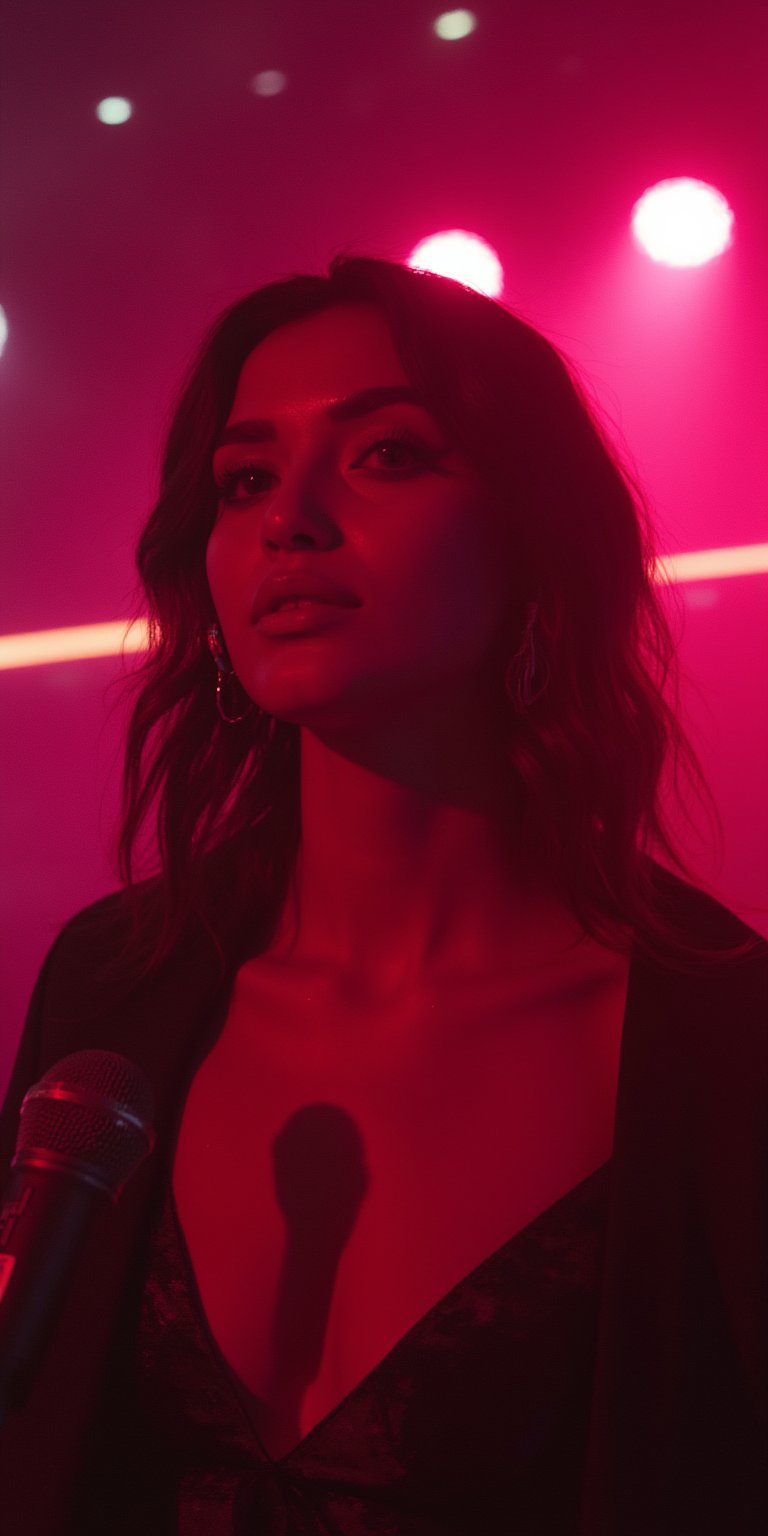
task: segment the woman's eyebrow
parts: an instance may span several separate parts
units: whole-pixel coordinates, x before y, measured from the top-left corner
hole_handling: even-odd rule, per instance
[[[331,420],[347,420],[363,416],[387,404],[403,401],[421,406],[426,410],[430,408],[423,394],[415,388],[398,385],[383,385],[369,388],[331,404],[324,413]],[[215,442],[214,452],[228,443],[250,443],[276,440],[276,425],[267,418],[235,422],[225,426]]]

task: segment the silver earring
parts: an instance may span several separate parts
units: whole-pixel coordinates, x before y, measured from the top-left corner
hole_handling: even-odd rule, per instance
[[[217,668],[216,703],[221,718],[228,723],[237,723],[247,717],[252,711],[254,707],[253,700],[249,701],[248,708],[241,714],[233,716],[226,713],[222,700],[222,686],[224,677],[234,678],[234,669],[225,652],[220,630],[218,624],[211,624],[207,631],[207,638],[209,649]]]

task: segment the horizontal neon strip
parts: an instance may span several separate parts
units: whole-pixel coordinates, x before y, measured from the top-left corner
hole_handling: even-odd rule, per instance
[[[657,562],[657,580],[680,582],[715,579],[746,574],[768,573],[768,543],[763,543],[688,552],[660,558]]]
[[[86,658],[133,653],[147,648],[147,622],[139,618],[129,627],[122,621],[0,636],[0,671]],[[659,558],[654,579],[661,584],[718,579],[738,575],[768,573],[768,543],[689,552]]]
[[[144,650],[147,646],[147,625],[145,620],[139,618],[129,629],[125,621],[77,626],[43,631],[0,636],[0,670],[39,665],[72,660],[132,653]]]

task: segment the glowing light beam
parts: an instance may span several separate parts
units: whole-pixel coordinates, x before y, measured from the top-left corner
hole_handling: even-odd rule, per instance
[[[134,653],[146,650],[148,643],[148,627],[144,618],[132,622],[120,621],[0,636],[0,671],[90,658]],[[687,552],[661,557],[657,561],[654,579],[658,584],[673,584],[768,573],[768,542]]]
[[[656,581],[673,583],[722,578],[768,572],[768,543],[763,543],[686,552],[657,559]]]
[[[0,671],[59,662],[131,653],[146,650],[148,642],[146,620],[140,619],[129,625],[124,621],[111,622],[0,636]]]

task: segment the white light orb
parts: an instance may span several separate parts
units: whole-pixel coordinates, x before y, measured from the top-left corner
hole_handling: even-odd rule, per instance
[[[456,229],[437,233],[420,242],[407,259],[408,266],[451,278],[489,297],[497,298],[503,289],[503,270],[497,254],[484,239],[467,231]]]
[[[674,178],[660,182],[645,191],[632,210],[631,227],[636,242],[654,261],[673,267],[697,267],[710,261],[729,248],[733,240],[734,215],[725,198],[713,187],[702,181],[690,178]]]
[[[287,77],[280,70],[266,70],[258,73],[251,80],[250,87],[253,93],[261,97],[272,97],[284,91],[287,84]]]
[[[473,12],[466,9],[457,9],[441,14],[433,24],[433,32],[443,40],[458,40],[471,34],[477,28],[477,19]]]
[[[116,125],[121,124],[129,120],[133,112],[133,107],[130,101],[121,97],[108,97],[100,101],[96,108],[96,115],[101,122],[110,125]]]
[[[2,306],[0,306],[0,356],[2,356],[8,336],[8,325],[6,315]]]

